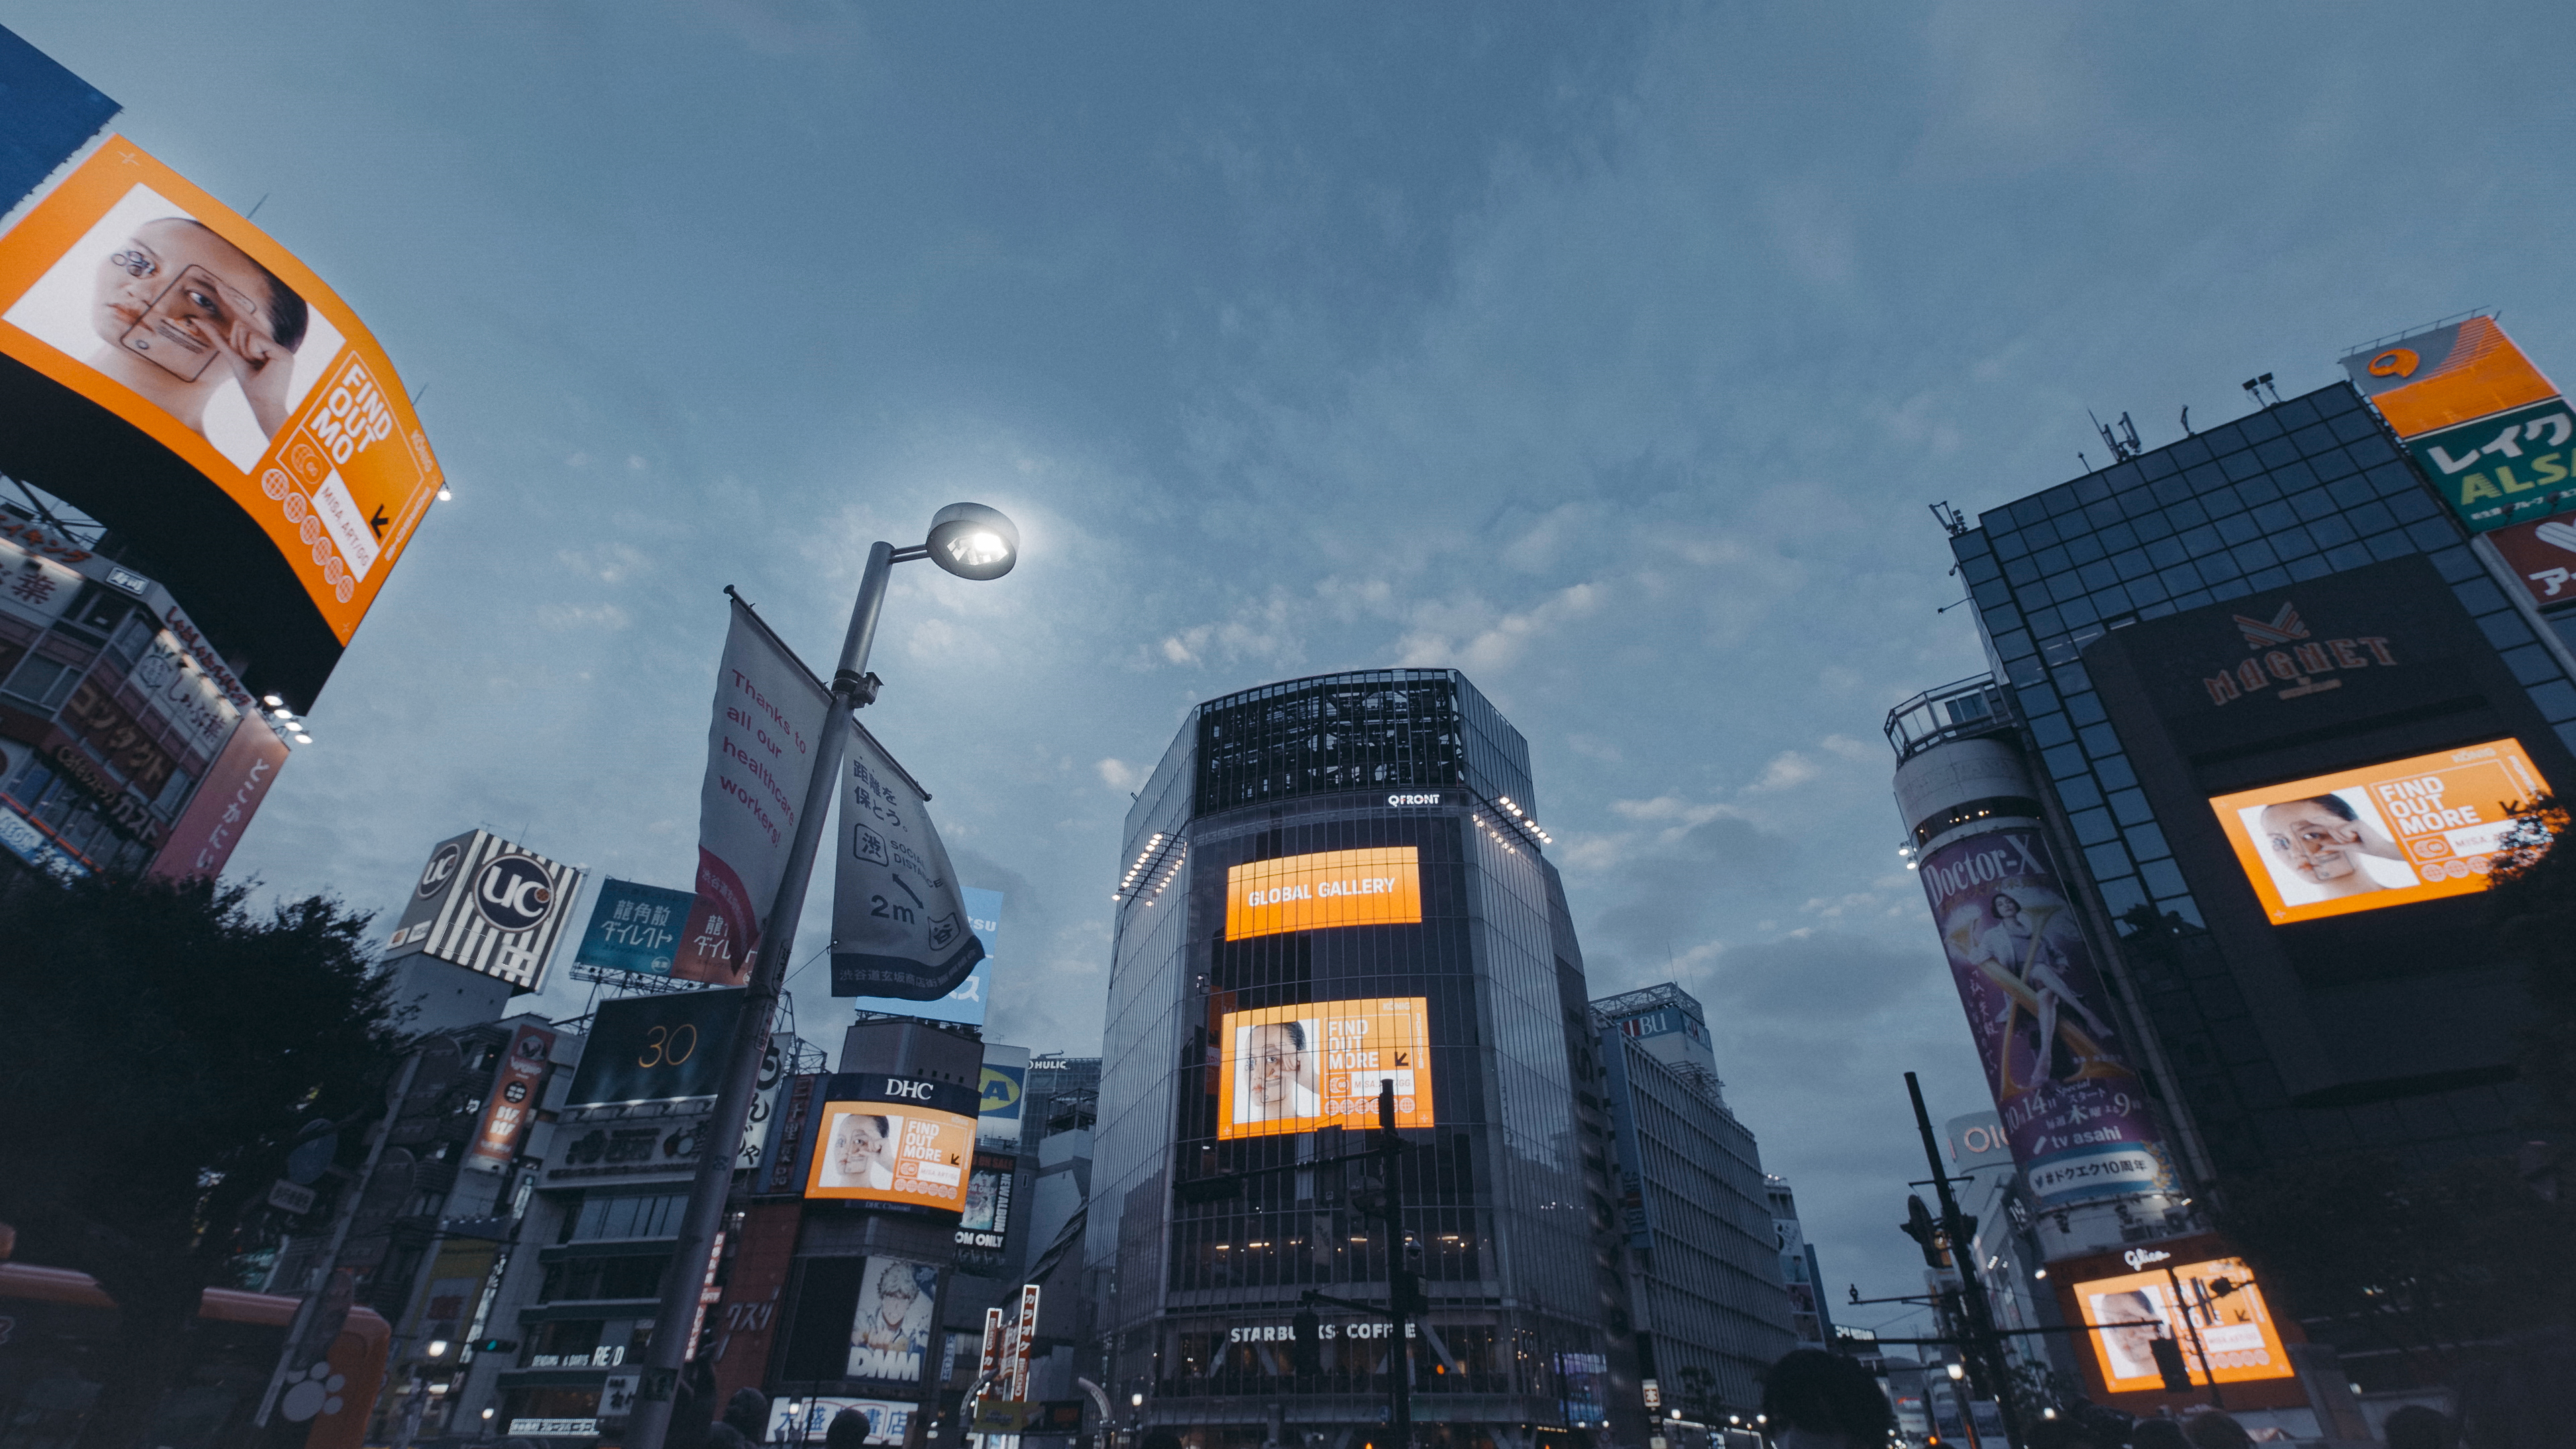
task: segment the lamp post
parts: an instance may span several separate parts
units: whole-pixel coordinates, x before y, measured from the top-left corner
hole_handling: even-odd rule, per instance
[[[893,563],[928,559],[958,577],[984,582],[1007,574],[1018,560],[1019,534],[1009,518],[984,504],[956,503],[937,511],[924,543],[902,548],[880,541],[872,545],[829,690],[830,696],[789,857],[763,925],[740,1016],[728,1048],[721,1084],[662,1291],[626,1444],[629,1449],[664,1449],[678,1378],[731,1183],[733,1171],[824,825],[836,789],[851,714],[875,698],[866,670]]]

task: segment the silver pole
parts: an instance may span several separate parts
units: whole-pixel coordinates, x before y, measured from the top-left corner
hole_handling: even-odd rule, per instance
[[[417,1048],[408,1057],[392,1089],[391,1101],[360,1171],[344,1191],[332,1233],[315,1269],[308,1272],[303,1298],[292,1321],[253,1422],[255,1427],[264,1427],[272,1415],[291,1363],[312,1321],[362,1199],[389,1139],[420,1063],[421,1054]]]
[[[850,714],[861,704],[862,682],[893,562],[893,546],[879,541],[871,549],[830,691],[831,695],[787,865],[763,927],[741,1014],[728,1050],[722,1082],[660,1300],[636,1403],[624,1441],[628,1449],[664,1449],[678,1376],[724,1210],[740,1146],[822,832],[838,783]]]

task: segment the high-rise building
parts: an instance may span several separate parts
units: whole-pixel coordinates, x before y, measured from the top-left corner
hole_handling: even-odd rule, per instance
[[[1766,1174],[1764,1180],[1781,1275],[1790,1309],[1790,1325],[1799,1347],[1829,1346],[1835,1342],[1835,1329],[1823,1290],[1821,1270],[1814,1245],[1805,1238],[1792,1186],[1778,1174]]]
[[[1395,1373],[1409,1373],[1418,1439],[1429,1444],[1642,1443],[1644,1426],[1614,1198],[1614,1146],[1581,954],[1536,813],[1525,741],[1456,671],[1400,669],[1318,676],[1252,688],[1194,709],[1128,815],[1085,1250],[1099,1300],[1095,1363],[1121,1420],[1197,1429],[1208,1446],[1367,1435],[1384,1421]],[[1406,1343],[1377,1315],[1324,1304],[1312,1356],[1292,1338],[1304,1291],[1382,1304],[1391,1268],[1411,1259],[1430,1305]],[[1388,1091],[1404,1145],[1387,1183],[1402,1204],[1403,1243],[1390,1244],[1359,1165],[1328,1161],[1364,1147]]]
[[[1593,1002],[1618,1152],[1621,1209],[1641,1377],[1654,1385],[1652,1408],[1722,1425],[1724,1408],[1748,1417],[1760,1400],[1760,1372],[1798,1341],[1755,1136],[1726,1107],[1700,1002],[1677,985],[1666,983]],[[1806,1336],[1822,1346],[1811,1301]]]
[[[2192,1281],[2231,1284],[2223,1314],[2267,1367],[2225,1390],[2230,1402],[2300,1409],[2286,1350],[2241,1265],[2192,1263],[2223,1252],[2195,1191],[2213,1181],[2364,1148],[2420,1165],[2513,1147],[2518,983],[2478,897],[2516,803],[2576,780],[2576,661],[2543,614],[2568,575],[2546,566],[2569,496],[2538,486],[2563,475],[2576,419],[2488,320],[2478,317],[2348,359],[2353,380],[2282,401],[2007,504],[1952,529],[1991,670],[1903,704],[1889,718],[1907,854],[1922,876],[2062,1306],[2072,1319],[2085,1274],[2100,1302],[2159,1303]],[[2093,1387],[2131,1408],[2158,1405],[2157,1380],[2106,1346],[2085,1354]],[[2351,1380],[2402,1375],[2404,1356],[2346,1343]]]

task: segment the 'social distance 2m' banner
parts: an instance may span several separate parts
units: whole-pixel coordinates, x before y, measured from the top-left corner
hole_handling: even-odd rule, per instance
[[[2495,851],[2516,819],[2509,808],[2545,794],[2549,788],[2519,744],[2510,738],[2221,796],[2210,802],[2268,916],[2276,925],[2485,890]]]
[[[718,673],[701,795],[698,867],[692,908],[669,973],[676,978],[739,986],[746,980],[761,931],[787,863],[830,700],[822,685],[739,599],[730,599],[730,625]]]
[[[289,569],[332,636],[345,645],[375,598],[440,487],[440,470],[394,370],[373,337],[343,301],[275,241],[120,135],[111,137],[0,239],[0,352],[97,405],[167,449],[248,516]],[[133,496],[131,479],[84,476],[49,467],[43,484],[141,544],[154,559],[175,560],[208,547],[186,521],[198,502]],[[219,612],[192,599],[191,613]]]
[[[862,995],[850,1000],[854,1010],[898,1015],[977,1026],[985,1023],[998,948],[998,926],[1004,903],[1004,893],[967,886],[961,892],[970,925],[985,952],[965,978],[945,996],[929,1001]]]
[[[1221,1015],[1219,1135],[1221,1139],[1310,1131],[1324,1126],[1375,1127],[1381,1081],[1394,1081],[1398,1127],[1434,1126],[1434,1084],[1429,1054],[1426,997],[1360,999],[1265,1008]]]
[[[2132,1259],[2142,1270],[2117,1277],[2078,1282],[2072,1288],[2107,1389],[2113,1393],[2165,1390],[2150,1344],[2159,1336],[2176,1338],[2195,1384],[2244,1382],[2291,1377],[2296,1372],[2249,1267],[2239,1258],[2219,1258],[2172,1266],[2169,1276],[2161,1251],[2133,1250]],[[2179,1306],[2173,1293],[2177,1281],[2182,1292]]]
[[[964,1209],[975,1141],[977,1093],[959,1084],[878,1073],[836,1074],[827,1084],[805,1196],[820,1199],[847,1199],[919,1206],[955,1213]]]
[[[2575,503],[2576,420],[2555,387],[2505,335],[2492,316],[2474,316],[2344,358],[2347,374],[2400,439],[2464,524],[2475,533],[2547,517]]]
[[[948,997],[964,982],[985,953],[954,871],[928,812],[929,795],[863,727],[850,726],[844,772],[832,925],[831,992],[836,996],[880,995],[932,1003]]]
[[[1919,870],[2013,1156],[2042,1204],[2169,1190],[2175,1180],[2141,1082],[2105,1009],[2106,994],[2063,882],[2035,825],[1974,835],[1936,850]]]
[[[1377,924],[1417,924],[1422,920],[1417,847],[1405,846],[1336,851],[1250,862],[1228,868],[1226,939],[1237,940],[1271,934]]]

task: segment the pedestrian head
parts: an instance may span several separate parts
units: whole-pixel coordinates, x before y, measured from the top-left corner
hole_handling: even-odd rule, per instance
[[[1893,1422],[1893,1411],[1874,1377],[1855,1360],[1820,1350],[1800,1349],[1781,1357],[1763,1376],[1762,1412],[1777,1449],[1873,1449],[1885,1441]]]
[[[2450,1420],[2438,1411],[2426,1405],[2408,1404],[2390,1414],[2383,1427],[2384,1438],[2388,1449],[2457,1449],[2457,1432]]]
[[[2231,1416],[2218,1409],[2207,1409],[2184,1418],[2182,1425],[2183,1436],[2193,1449],[2250,1449],[2252,1441],[2248,1432]]]
[[[842,1408],[833,1417],[826,1428],[825,1449],[863,1449],[869,1434],[869,1426],[865,1415],[853,1408]]]
[[[747,1386],[736,1389],[727,1401],[722,1417],[724,1421],[752,1442],[758,1443],[766,1436],[768,1425],[768,1398],[758,1388]]]
[[[2130,1449],[2192,1449],[2191,1442],[2184,1436],[2181,1426],[2173,1420],[2161,1418],[2141,1419],[2133,1426],[2129,1441]]]

